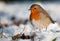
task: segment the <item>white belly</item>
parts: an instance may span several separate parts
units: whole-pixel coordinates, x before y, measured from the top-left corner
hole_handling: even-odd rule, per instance
[[[32,22],[35,28],[37,29],[41,29],[47,27],[43,25],[40,20],[37,21],[33,20]]]

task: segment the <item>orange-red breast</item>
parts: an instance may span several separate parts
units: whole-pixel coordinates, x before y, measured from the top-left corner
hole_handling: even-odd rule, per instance
[[[41,30],[42,28],[47,27],[50,23],[54,23],[54,22],[48,14],[41,6],[37,4],[33,4],[30,8],[31,12],[30,17],[30,21],[34,27],[35,27]]]

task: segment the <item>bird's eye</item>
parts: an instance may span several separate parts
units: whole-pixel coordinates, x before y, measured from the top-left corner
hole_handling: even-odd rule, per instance
[[[35,7],[34,9],[36,9]]]

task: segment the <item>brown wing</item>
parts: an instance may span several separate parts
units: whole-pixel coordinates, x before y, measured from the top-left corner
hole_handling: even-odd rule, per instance
[[[46,14],[46,18],[47,16],[51,21],[53,24],[54,22],[47,12],[41,7],[39,8],[41,8],[41,11],[45,16]]]

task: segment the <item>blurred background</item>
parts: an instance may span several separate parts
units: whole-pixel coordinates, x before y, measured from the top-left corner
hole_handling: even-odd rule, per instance
[[[55,22],[56,21],[60,22],[60,2],[56,0],[57,1],[45,0],[47,1],[43,0],[38,1],[40,0],[36,1],[38,0],[34,0],[30,1],[32,0],[29,1],[25,0],[27,1],[23,0],[25,1],[21,0],[11,0],[13,1],[9,0],[2,0],[4,1],[0,1],[0,17],[6,17],[11,18],[12,16],[16,16],[17,19],[28,19],[30,14],[30,11],[28,10],[32,4],[36,3],[41,5],[48,13],[52,18]]]

